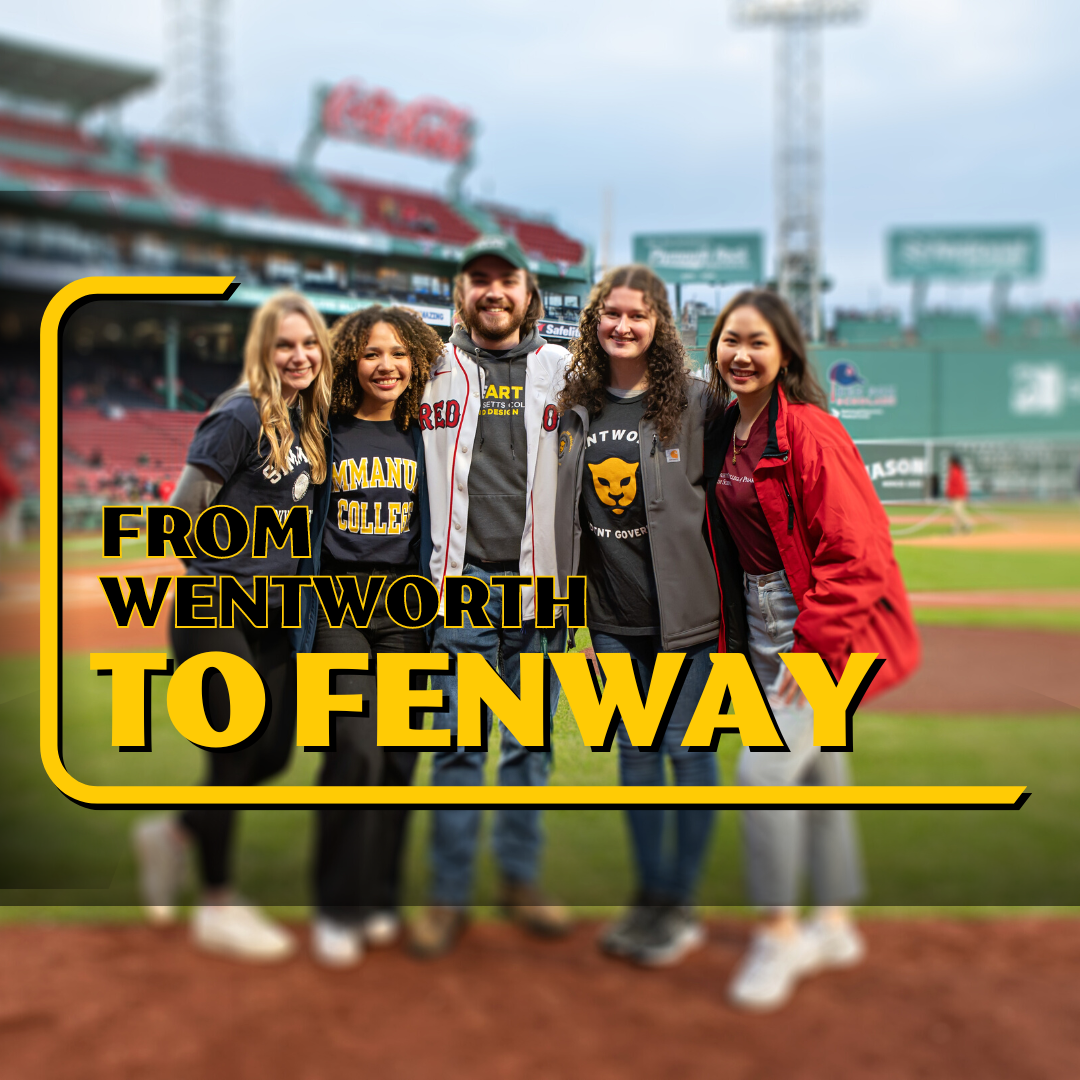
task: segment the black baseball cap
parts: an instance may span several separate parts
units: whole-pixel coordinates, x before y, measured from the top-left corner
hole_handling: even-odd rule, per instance
[[[464,271],[471,262],[485,255],[491,255],[501,258],[516,268],[529,271],[528,261],[523,251],[514,239],[506,235],[498,234],[494,235],[481,236],[466,247],[461,256],[458,265],[459,271]]]

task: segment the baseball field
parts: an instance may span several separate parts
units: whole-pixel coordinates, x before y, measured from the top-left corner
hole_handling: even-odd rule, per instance
[[[601,958],[593,943],[598,924],[628,898],[633,886],[622,814],[612,810],[550,811],[544,884],[578,910],[580,925],[569,941],[532,943],[483,908],[457,952],[424,966],[395,949],[374,953],[353,973],[324,973],[304,955],[276,969],[254,969],[194,954],[181,928],[154,932],[140,924],[128,835],[139,810],[91,811],[75,805],[50,786],[38,760],[36,546],[5,554],[0,583],[0,672],[8,741],[0,760],[4,963],[0,971],[0,1076],[330,1076],[351,1067],[369,1075],[770,1077],[1067,1076],[1078,1054],[1080,911],[1080,795],[1072,775],[1080,744],[1080,512],[1074,506],[980,510],[976,531],[959,537],[917,508],[892,512],[897,551],[924,639],[924,666],[911,681],[858,712],[851,765],[856,784],[1025,784],[1033,794],[1020,811],[860,811],[859,820],[870,892],[862,916],[871,952],[863,967],[809,981],[779,1018],[741,1017],[724,1004],[723,989],[751,931],[743,908],[737,814],[721,813],[700,896],[710,919],[709,946],[674,970],[647,973]],[[88,783],[192,783],[201,776],[200,753],[171,728],[158,685],[152,709],[153,754],[121,754],[109,745],[110,681],[91,671],[89,652],[166,647],[165,630],[117,630],[95,577],[102,571],[97,537],[71,536],[63,544],[63,753],[69,772]],[[304,931],[311,811],[245,811],[239,847],[239,888]],[[585,749],[564,704],[555,723],[552,784],[616,783],[616,759]],[[408,899],[424,898],[427,814],[414,814],[408,856]],[[297,752],[283,783],[309,783],[319,755]],[[739,739],[725,735],[718,750],[724,781],[731,782]],[[484,859],[477,887],[481,905],[494,898],[493,866]],[[121,573],[164,573],[131,551]]]

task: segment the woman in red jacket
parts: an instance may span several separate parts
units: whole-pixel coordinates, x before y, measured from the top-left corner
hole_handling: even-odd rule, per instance
[[[847,784],[845,757],[813,745],[813,714],[780,657],[783,652],[817,652],[839,679],[851,652],[874,652],[886,659],[867,697],[904,678],[918,662],[919,644],[884,513],[856,448],[840,423],[825,411],[825,397],[810,366],[799,325],[787,305],[773,292],[751,289],[736,296],[719,316],[710,339],[711,381],[717,412],[707,441],[705,466],[713,547],[722,590],[736,562],[742,570],[744,608],[723,595],[725,619],[735,616],[745,631],[748,654],[788,748],[787,752],[741,752],[738,783],[760,785]],[[799,978],[814,971],[858,963],[865,949],[846,908],[862,894],[862,877],[853,821],[847,810],[744,810],[743,841],[750,900],[769,912],[728,992],[732,1002],[744,1008],[769,1009],[784,1003]],[[798,906],[807,863],[818,915],[800,924]]]

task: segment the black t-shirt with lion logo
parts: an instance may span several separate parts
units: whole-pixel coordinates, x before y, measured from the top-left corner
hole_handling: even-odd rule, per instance
[[[602,413],[591,419],[585,448],[580,511],[582,534],[581,573],[588,575],[588,628],[613,634],[642,636],[659,633],[659,612],[646,519],[639,428],[645,407],[644,394],[620,398],[609,392]]]

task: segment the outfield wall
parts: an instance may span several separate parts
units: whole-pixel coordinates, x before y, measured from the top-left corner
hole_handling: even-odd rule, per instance
[[[878,492],[885,501],[927,498],[939,493],[950,453],[957,453],[965,463],[973,497],[1063,499],[1076,496],[1080,482],[1080,345],[1066,341],[902,348],[814,348],[811,356],[829,398],[830,411],[842,421],[860,447]]]
[[[1065,340],[906,346],[813,347],[810,355],[829,398],[829,406],[859,446],[883,501],[921,500],[938,495],[951,452],[963,459],[974,497],[1065,499],[1080,495],[1080,342]],[[701,345],[687,349],[696,373],[705,375],[705,350]]]

